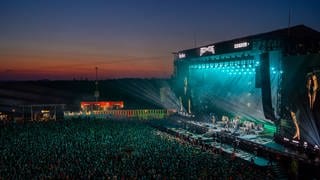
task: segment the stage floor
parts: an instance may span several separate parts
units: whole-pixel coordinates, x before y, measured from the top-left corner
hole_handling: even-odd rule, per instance
[[[217,124],[213,124],[211,123],[194,121],[186,119],[180,119],[180,122],[186,123],[187,128],[183,129],[184,128],[174,128],[170,127],[170,129],[174,131],[197,140],[201,139],[201,140],[205,141],[211,138],[211,142],[213,141],[215,133],[219,135],[225,136],[229,138],[238,139],[247,144],[252,145],[252,147],[257,147],[273,153],[278,154],[284,155],[288,157],[294,157],[299,160],[308,161],[308,157],[305,153],[289,148],[277,143],[273,139],[273,135],[266,135],[266,133],[262,131],[253,132],[249,134],[246,134],[242,132],[236,131],[231,128],[226,129]],[[247,161],[251,161],[251,158],[254,157],[254,161],[256,165],[262,166],[266,166],[269,160],[268,157],[261,157],[257,156],[251,152],[252,153],[238,149],[236,156]],[[231,143],[225,144],[227,143],[210,144],[212,146],[220,148],[221,145],[222,150],[228,153],[232,153],[234,148],[233,148]],[[206,133],[199,133],[191,132],[188,127],[195,126],[204,129]]]
[[[242,150],[238,149],[233,149],[235,148],[230,145],[225,143],[209,142],[204,142],[209,145],[211,145],[210,146],[221,150],[226,153],[230,154],[234,153],[235,156],[244,160],[251,162],[252,159],[254,163],[259,166],[268,166],[268,160],[262,157],[256,156],[255,154],[246,152]],[[197,140],[201,139],[201,140],[205,141],[213,138],[209,138],[205,136],[203,135],[205,134],[199,134],[193,133],[184,129],[178,128],[168,128],[171,130],[184,136],[192,138],[193,140]]]
[[[308,160],[308,158],[306,154],[302,152],[296,151],[298,150],[288,148],[282,145],[275,142],[273,138],[273,135],[266,135],[266,133],[262,131],[258,131],[254,132],[254,131],[250,134],[245,134],[242,132],[238,133],[234,133],[232,128],[230,128],[227,132],[225,128],[219,127],[219,125],[214,125],[211,123],[202,122],[188,121],[188,123],[199,126],[199,127],[206,128],[208,132],[224,133],[235,137],[243,140],[251,142],[269,149],[271,151],[276,152],[287,155],[288,156],[295,157],[301,160]]]

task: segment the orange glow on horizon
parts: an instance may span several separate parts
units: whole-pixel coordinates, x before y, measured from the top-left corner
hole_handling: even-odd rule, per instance
[[[84,79],[95,79],[95,73],[94,68],[98,66],[99,79],[122,78],[132,77],[141,78],[147,78],[158,77],[162,78],[170,76],[172,72],[171,57],[152,58],[144,57],[101,57],[94,56],[90,57],[86,56],[81,57],[75,56],[62,56],[26,55],[0,54],[0,61],[2,65],[0,68],[0,80],[30,80],[49,79],[53,80]]]

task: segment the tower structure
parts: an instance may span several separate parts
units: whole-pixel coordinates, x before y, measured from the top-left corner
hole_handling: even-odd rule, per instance
[[[98,67],[95,67],[96,74],[95,87],[94,98],[95,96],[96,101],[98,101],[100,95],[98,87]]]

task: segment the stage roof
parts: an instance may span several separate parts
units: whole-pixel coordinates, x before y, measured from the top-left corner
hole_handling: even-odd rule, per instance
[[[259,41],[267,45],[271,44],[272,48],[270,49],[275,49],[281,47],[283,47],[286,43],[291,45],[298,44],[312,44],[311,47],[317,46],[316,50],[320,50],[320,32],[313,29],[304,25],[298,25],[289,28],[285,28],[263,33],[237,38],[231,40],[223,41],[201,46],[194,48],[182,50],[177,53],[176,59],[184,59],[203,56],[220,54],[236,52],[246,50],[252,50],[253,46],[252,44],[259,42]]]

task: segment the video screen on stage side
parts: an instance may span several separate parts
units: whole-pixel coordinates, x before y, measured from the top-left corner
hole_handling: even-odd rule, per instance
[[[319,132],[320,128],[320,90],[319,92],[320,69],[313,69],[312,71],[308,71],[305,73],[295,73],[295,75],[284,83],[286,87],[285,86],[284,90],[282,94],[283,98],[283,111],[280,124],[280,131],[281,135],[289,139],[293,139],[301,142],[305,142],[310,143],[314,145],[320,145],[320,136]]]

